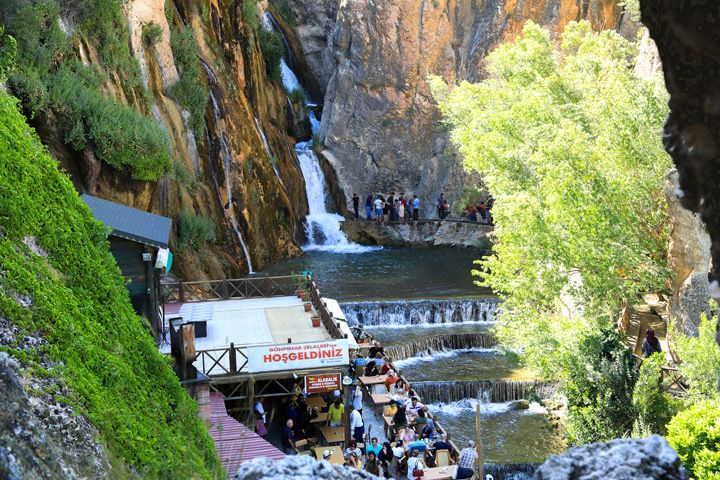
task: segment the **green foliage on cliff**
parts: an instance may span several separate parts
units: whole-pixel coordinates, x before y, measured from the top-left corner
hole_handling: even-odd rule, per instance
[[[703,401],[692,406],[686,410],[681,412],[667,426],[668,433],[667,440],[677,452],[683,464],[689,471],[693,480],[720,480],[720,403],[716,401]]]
[[[90,210],[79,198],[70,181],[58,168],[18,110],[17,101],[0,89],[0,292],[0,315],[21,328],[21,334],[41,335],[48,343],[29,353],[11,348],[3,348],[16,356],[34,373],[62,376],[74,395],[68,401],[97,427],[109,453],[142,478],[219,478],[221,469],[206,427],[197,416],[195,403],[184,392],[166,359],[159,354],[141,319],[133,311],[121,275],[109,250],[106,227],[93,220]],[[41,356],[55,360],[58,364],[51,372],[43,371],[35,360]]]
[[[273,31],[269,31],[262,29],[259,33],[260,48],[263,55],[266,72],[271,79],[279,85],[282,85],[280,62],[285,52],[285,46],[281,36],[278,32]]]
[[[149,108],[149,93],[142,83],[139,65],[131,54],[127,21],[122,10],[123,0],[7,0],[0,3],[0,20],[18,43],[17,67],[9,77],[9,84],[16,96],[20,98],[31,117],[48,109],[70,118],[60,118],[59,127],[75,149],[81,149],[87,144],[93,145],[99,134],[112,136],[107,142],[112,148],[99,148],[96,153],[99,159],[120,170],[129,172],[135,179],[154,180],[170,167],[169,141],[166,134],[153,119],[145,115]],[[129,102],[136,104],[137,110],[122,104],[113,97],[101,93],[100,85],[117,84]],[[57,89],[66,79],[57,77],[68,72],[68,64],[80,81],[70,89]],[[84,65],[77,51],[82,51],[91,56],[94,48],[100,61],[89,66]],[[122,152],[114,153],[114,147],[123,144]],[[91,117],[92,121],[84,122],[85,117]]]
[[[294,12],[288,2],[288,0],[270,0],[270,3],[282,18],[293,28],[297,27],[297,19]]]
[[[583,444],[609,440],[627,435],[631,432],[636,416],[632,395],[637,376],[634,366],[634,357],[618,333],[612,330],[605,330],[586,336],[580,344],[577,355],[569,358],[566,366],[568,378],[565,388],[568,404],[567,428],[571,441],[576,444]]]
[[[569,23],[558,47],[547,31],[529,21],[515,44],[502,45],[487,58],[488,78],[479,84],[464,83],[451,89],[436,78],[430,82],[454,141],[464,156],[466,168],[482,173],[484,183],[495,198],[493,213],[497,227],[493,254],[478,263],[479,282],[499,292],[504,301],[497,334],[507,344],[522,348],[529,365],[546,377],[563,377],[563,359],[575,355],[582,338],[610,324],[623,299],[633,301],[639,291],[665,291],[668,219],[661,187],[671,162],[661,143],[661,130],[667,111],[667,95],[659,82],[640,79],[632,67],[638,49],[613,31],[593,32],[588,22]]]
[[[184,211],[178,215],[179,235],[179,247],[182,251],[187,245],[197,250],[207,242],[212,242],[216,241],[216,236],[215,225],[210,218],[200,215],[194,215],[188,212]]]
[[[718,390],[718,373],[720,369],[720,348],[715,339],[718,320],[717,314],[709,320],[703,312],[697,337],[686,337],[677,332],[672,332],[675,351],[683,360],[679,367],[683,377],[690,383],[690,393],[693,398],[702,399],[720,398]]]
[[[202,130],[204,123],[204,117],[208,100],[208,94],[201,69],[197,44],[195,40],[193,30],[187,26],[179,31],[171,29],[171,46],[173,54],[179,73],[179,81],[171,87],[170,93],[179,103],[191,113],[190,126],[197,135],[202,139]]]

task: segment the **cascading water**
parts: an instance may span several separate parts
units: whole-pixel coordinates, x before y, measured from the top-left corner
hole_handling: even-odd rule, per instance
[[[342,253],[361,253],[377,249],[379,247],[368,247],[350,242],[340,228],[343,217],[328,210],[328,195],[329,189],[319,161],[312,147],[313,141],[304,141],[296,144],[295,149],[305,181],[309,212],[306,218],[305,230],[308,243],[303,247],[304,251],[318,250]],[[321,126],[314,109],[317,105],[310,102],[297,77],[284,58],[280,62],[280,68],[283,85],[287,92],[291,93],[298,90],[302,92],[306,107],[310,110],[309,117],[312,135],[316,135]],[[267,30],[275,30],[275,23],[270,13],[266,12],[263,17],[262,27]],[[286,46],[286,51],[290,50],[283,36]]]
[[[429,381],[412,383],[414,389],[426,404],[440,403],[445,404],[471,399],[476,399],[483,404],[496,404],[525,399],[535,396],[542,398],[550,398],[556,391],[556,387],[552,384],[531,380],[477,380],[475,381]]]
[[[353,325],[362,324],[369,326],[428,326],[451,323],[493,323],[500,301],[496,298],[471,298],[463,299],[399,301],[359,302],[349,302],[341,304],[344,313],[349,324]]]
[[[272,159],[274,158],[269,145],[267,138],[257,117],[254,117],[255,123],[263,143],[266,153],[271,161],[272,168],[281,185],[285,188],[285,185],[279,173],[275,161]]]
[[[244,254],[248,268],[248,274],[254,273],[250,256],[235,214],[232,193],[231,170],[232,164],[230,151],[223,131],[218,134],[218,141],[220,145],[220,150],[223,160],[226,188],[228,197],[227,203],[223,206],[228,217],[230,224],[238,239]],[[218,121],[222,119],[224,115],[220,107],[220,103],[218,99],[218,85],[217,78],[211,68],[203,61],[201,61],[206,72],[210,89],[210,96],[213,110],[213,114],[216,122],[216,129]],[[206,125],[206,134],[209,140],[209,132]]]
[[[488,334],[482,333],[459,333],[457,334],[437,335],[430,337],[418,339],[407,343],[385,347],[385,354],[395,362],[413,357],[432,356],[440,352],[445,352],[469,350],[474,349],[491,349],[496,343],[495,339]]]

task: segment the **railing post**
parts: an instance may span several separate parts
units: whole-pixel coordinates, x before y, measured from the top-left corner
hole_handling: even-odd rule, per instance
[[[229,369],[231,374],[236,374],[237,372],[237,367],[236,352],[235,348],[234,343],[231,343],[229,349],[230,347],[229,364]]]
[[[228,282],[227,280],[223,280],[220,287],[221,295],[223,299],[228,300],[229,298],[229,293]]]
[[[181,278],[179,281],[179,299],[181,303],[184,303],[185,302],[185,298],[183,281]]]
[[[267,273],[265,276],[265,297],[269,297],[271,296],[270,285],[269,275]]]

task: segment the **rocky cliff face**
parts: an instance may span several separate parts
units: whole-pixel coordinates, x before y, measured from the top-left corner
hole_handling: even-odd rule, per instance
[[[91,145],[78,153],[68,146],[58,119],[51,110],[36,117],[34,124],[50,151],[70,174],[77,190],[174,218],[174,241],[179,235],[178,215],[182,212],[211,219],[217,228],[217,240],[198,249],[186,248],[180,252],[176,266],[185,278],[237,276],[266,265],[300,253],[297,242],[302,238],[301,222],[307,210],[303,180],[292,146],[296,140],[287,135],[286,93],[267,77],[257,29],[262,5],[249,17],[244,11],[244,3],[148,0],[132,0],[123,5],[129,29],[131,52],[139,63],[143,82],[151,94],[149,113],[167,132],[171,141],[173,167],[157,181],[138,181],[97,159]],[[198,55],[202,64],[200,82],[207,92],[204,126],[192,125],[191,114],[177,101],[173,91],[179,80],[181,67],[171,44],[171,36],[188,27],[197,44]],[[61,18],[74,49],[85,64],[101,66],[98,41],[94,36],[73,32],[71,9]],[[103,90],[130,106],[143,110],[140,94],[123,90],[123,72],[109,70]],[[159,26],[160,36],[151,45],[143,32],[148,25]]]
[[[426,82],[427,74],[439,74],[450,83],[481,79],[484,57],[499,43],[510,40],[519,32],[527,19],[532,19],[558,32],[571,20],[589,19],[596,28],[626,28],[616,0],[593,0],[585,2],[570,0],[495,0],[486,1],[426,0],[361,0],[349,1],[327,0],[288,0],[298,20],[297,34],[309,69],[326,92],[322,124],[320,133],[347,199],[355,192],[365,194],[372,191],[417,193],[423,199],[426,212],[431,213],[433,200],[443,189],[451,201],[459,197],[468,179],[457,153],[448,140]]]

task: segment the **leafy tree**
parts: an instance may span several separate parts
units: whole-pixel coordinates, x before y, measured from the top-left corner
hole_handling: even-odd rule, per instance
[[[702,401],[681,412],[672,419],[667,428],[668,432],[667,439],[670,444],[677,452],[683,464],[691,472],[691,478],[699,480],[720,480],[720,404],[716,401]]]
[[[668,217],[660,186],[671,163],[661,143],[661,130],[667,111],[667,95],[656,80],[641,80],[632,68],[638,48],[613,31],[593,32],[588,22],[568,23],[558,47],[548,31],[529,21],[516,42],[498,47],[487,59],[487,79],[477,84],[464,83],[451,89],[435,76],[430,81],[432,90],[468,169],[481,173],[485,185],[495,198],[493,216],[497,226],[493,254],[478,262],[478,283],[495,289],[504,301],[497,334],[506,343],[523,349],[529,365],[548,378],[564,376],[559,366],[565,357],[574,355],[584,336],[608,325],[623,299],[632,299],[638,291],[663,291],[668,273],[665,257],[668,239]]]
[[[636,416],[632,395],[637,376],[634,366],[634,357],[625,344],[622,337],[614,330],[605,330],[583,338],[576,355],[568,359],[567,370],[569,379],[564,386],[568,402],[567,430],[571,441],[577,444],[605,441],[630,434]]]
[[[690,383],[690,395],[695,398],[718,398],[718,373],[720,369],[720,349],[715,338],[718,319],[716,314],[715,318],[708,319],[705,314],[702,314],[698,337],[685,337],[677,332],[672,333],[676,351],[682,362],[679,367],[683,377]]]
[[[656,353],[644,360],[639,371],[639,376],[633,392],[633,404],[637,413],[637,417],[634,430],[635,435],[643,437],[653,434],[666,435],[666,425],[675,413],[677,409],[677,405],[667,392],[663,392],[662,377],[662,367],[665,361],[662,353]]]
[[[285,52],[285,46],[281,36],[278,32],[265,30],[259,30],[259,36],[260,48],[263,55],[267,74],[277,84],[282,85],[280,62]]]

